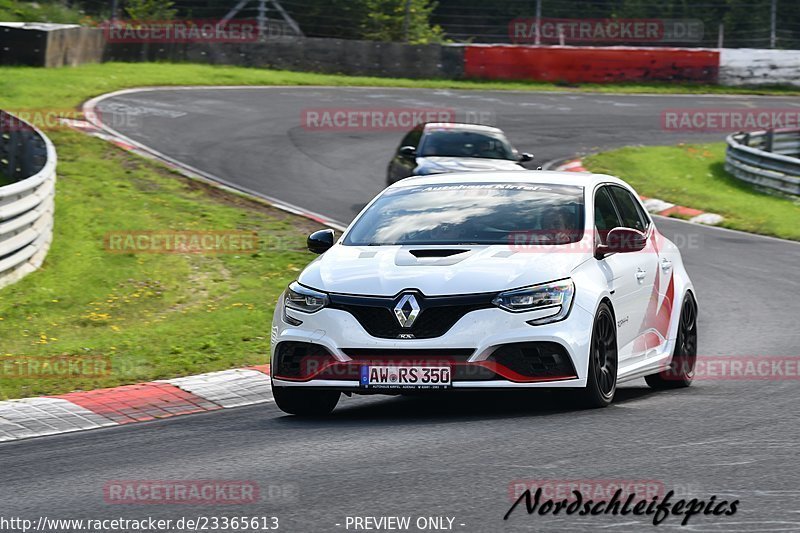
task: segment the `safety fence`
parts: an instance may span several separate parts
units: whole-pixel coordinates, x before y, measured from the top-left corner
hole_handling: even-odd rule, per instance
[[[583,83],[655,82],[736,85],[800,85],[800,50],[693,48],[670,46],[553,46],[549,43],[509,45],[470,43],[422,44],[323,38],[300,38],[280,32],[256,41],[232,40],[205,38],[184,41],[177,38],[158,40],[155,33],[128,39],[102,29],[67,25],[0,22],[0,64],[56,67],[106,61],[139,62],[187,62],[367,76],[426,78],[540,81],[571,84]]]

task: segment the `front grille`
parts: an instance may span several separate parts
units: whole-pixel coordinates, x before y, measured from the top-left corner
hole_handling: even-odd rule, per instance
[[[529,378],[570,378],[576,376],[575,369],[565,348],[560,343],[539,341],[541,342],[512,343],[503,345],[495,350],[488,358],[516,373]]]
[[[474,349],[470,348],[462,349],[399,349],[345,348],[342,351],[354,360],[367,359],[384,359],[407,358],[424,360],[425,359],[437,359],[446,358],[461,361],[465,361],[474,353]]]
[[[452,328],[454,324],[469,312],[492,307],[492,301],[496,294],[484,294],[441,297],[427,297],[415,291],[404,291],[394,298],[380,297],[368,297],[334,294],[330,294],[330,307],[350,313],[372,337],[392,339],[401,338],[423,339],[440,337]],[[420,308],[420,312],[411,327],[401,327],[393,311],[401,298],[407,294],[414,294]]]

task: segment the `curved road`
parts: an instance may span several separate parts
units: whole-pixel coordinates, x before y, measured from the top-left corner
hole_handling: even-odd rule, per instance
[[[655,393],[639,381],[623,386],[613,407],[597,411],[580,411],[546,393],[532,397],[505,395],[407,399],[345,398],[331,420],[307,421],[284,416],[271,404],[146,424],[0,445],[0,516],[80,518],[277,515],[284,531],[344,531],[346,516],[406,515],[454,517],[455,531],[535,530],[592,531],[602,527],[636,531],[653,527],[648,517],[529,517],[520,508],[505,522],[501,519],[510,506],[509,485],[519,480],[654,480],[681,496],[741,500],[738,514],[731,517],[696,517],[682,529],[677,518],[667,518],[661,528],[694,531],[795,531],[800,529],[797,447],[800,431],[796,411],[800,396],[798,381],[701,381],[688,390]],[[99,102],[103,120],[130,138],[236,186],[293,204],[346,223],[383,185],[386,164],[402,133],[325,133],[300,127],[303,108],[454,107],[458,113],[490,113],[520,150],[535,152],[538,162],[627,144],[664,144],[719,139],[719,135],[674,134],[661,131],[661,110],[691,107],[787,107],[796,103],[781,98],[640,96],[391,89],[285,88],[159,90],[119,95]],[[798,355],[800,245],[659,218],[658,227],[680,245],[701,299],[700,350],[703,355],[768,356]],[[101,487],[118,479],[224,479],[258,481],[265,501],[261,505],[240,507],[106,506]]]

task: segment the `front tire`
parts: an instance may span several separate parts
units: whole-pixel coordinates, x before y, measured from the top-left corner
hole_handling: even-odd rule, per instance
[[[594,323],[590,348],[588,374],[586,387],[582,392],[582,404],[591,408],[607,407],[612,401],[616,390],[618,360],[616,326],[613,314],[609,305],[604,302],[599,306]]]
[[[340,398],[340,392],[336,391],[314,390],[306,390],[299,388],[273,386],[273,396],[278,407],[286,413],[299,416],[312,417],[321,417],[329,415],[337,405]]]
[[[662,390],[689,387],[693,381],[697,356],[697,306],[692,294],[688,292],[681,309],[675,348],[672,359],[668,368],[662,372],[644,377],[646,381],[651,388]]]

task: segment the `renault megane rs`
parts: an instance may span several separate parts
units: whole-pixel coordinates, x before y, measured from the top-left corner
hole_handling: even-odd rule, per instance
[[[308,237],[309,250],[320,254],[280,296],[272,325],[271,371],[275,403],[288,414],[319,415],[332,412],[342,393],[399,394],[423,390],[573,388],[588,406],[608,406],[619,382],[642,377],[654,388],[687,387],[693,378],[697,341],[697,302],[677,246],[660,234],[632,187],[612,176],[536,171],[512,171],[431,175],[402,180],[375,197],[337,240],[332,230],[321,230]]]

